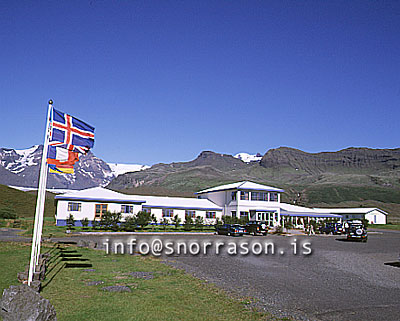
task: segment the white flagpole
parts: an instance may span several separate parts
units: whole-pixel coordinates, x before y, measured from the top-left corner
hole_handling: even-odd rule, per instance
[[[43,220],[45,200],[46,187],[47,179],[47,156],[49,143],[50,133],[51,126],[50,121],[52,117],[52,105],[53,103],[51,99],[49,102],[44,143],[41,164],[39,181],[37,199],[35,217],[34,228],[32,240],[32,244],[30,264],[29,270],[28,281],[28,285],[30,285],[33,279],[34,274],[40,253],[40,248]]]

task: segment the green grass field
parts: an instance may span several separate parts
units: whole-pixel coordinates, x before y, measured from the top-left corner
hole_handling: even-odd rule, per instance
[[[149,257],[122,255],[106,255],[101,251],[72,247],[67,250],[81,256],[85,263],[90,263],[95,271],[87,271],[83,268],[66,268],[63,261],[56,256],[61,252],[54,248],[47,248],[47,252],[52,250],[53,258],[50,262],[46,278],[43,284],[42,296],[50,300],[57,312],[57,320],[194,320],[268,320],[275,319],[265,314],[249,308],[250,299],[244,298],[233,298],[223,291],[211,285],[197,279],[179,270],[174,269],[162,263],[157,259]],[[20,244],[1,242],[0,247],[0,291],[12,284],[17,284],[16,273],[23,270],[28,261],[30,248],[29,244]],[[101,288],[113,285],[124,285],[130,288],[132,292],[118,293],[105,292]],[[153,279],[133,278],[129,272],[152,272]],[[104,281],[99,285],[86,285],[91,281]]]
[[[382,225],[372,224],[367,227],[369,228],[383,229],[394,230],[400,230],[400,224],[390,224]]]

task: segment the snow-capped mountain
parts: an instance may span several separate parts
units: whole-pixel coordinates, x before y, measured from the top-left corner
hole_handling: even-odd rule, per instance
[[[90,152],[80,157],[80,161],[75,166],[75,174],[48,174],[47,188],[70,189],[80,189],[107,185],[113,179],[122,173],[136,171],[149,167],[144,165],[122,164],[108,164]],[[40,163],[43,149],[43,145],[36,145],[29,148],[20,150],[5,148],[0,148],[0,184],[17,186],[32,187],[37,187],[38,185]]]
[[[263,156],[259,153],[253,155],[246,153],[242,152],[244,153],[239,153],[235,155],[234,156],[234,157],[239,159],[246,163],[255,162],[260,162]]]
[[[133,172],[140,171],[151,167],[147,165],[131,164],[125,164],[111,163],[107,163],[109,166],[114,176],[116,177],[119,175],[124,174],[128,172]]]

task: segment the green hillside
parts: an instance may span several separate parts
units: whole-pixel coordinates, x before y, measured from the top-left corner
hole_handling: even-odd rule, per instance
[[[19,217],[32,217],[35,215],[37,192],[25,192],[10,188],[4,185],[0,185],[0,209],[5,209],[10,210],[15,213]],[[54,217],[55,211],[54,198],[54,194],[50,193],[46,193],[45,216],[50,217]]]

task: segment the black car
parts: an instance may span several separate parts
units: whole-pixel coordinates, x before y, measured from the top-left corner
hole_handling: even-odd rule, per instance
[[[347,236],[347,240],[359,240],[363,242],[367,242],[368,236],[367,231],[362,222],[348,222]]]
[[[328,222],[330,223],[327,223],[323,226],[319,228],[320,233],[323,234],[331,234],[335,235],[342,234],[344,231],[343,227],[341,223],[334,223]]]
[[[244,227],[247,234],[258,235],[267,235],[268,231],[268,227],[265,223],[257,222],[248,222]]]
[[[223,224],[225,225],[218,226],[216,227],[216,231],[218,235],[238,236],[243,236],[243,235],[245,232],[244,228],[237,224]]]

